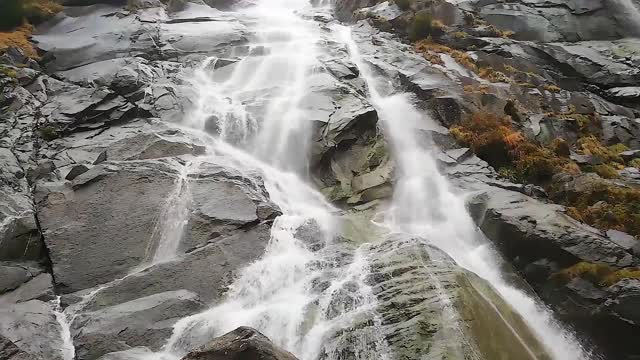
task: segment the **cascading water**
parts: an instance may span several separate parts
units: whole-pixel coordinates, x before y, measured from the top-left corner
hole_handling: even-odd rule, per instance
[[[375,298],[365,279],[369,275],[367,245],[357,246],[340,241],[336,236],[337,211],[303,180],[307,165],[308,113],[303,100],[313,82],[308,80],[320,66],[318,55],[321,32],[316,22],[305,19],[295,12],[310,6],[306,1],[262,1],[241,14],[258,29],[250,51],[257,55],[245,57],[237,63],[216,69],[219,59],[209,58],[195,72],[192,83],[200,95],[194,110],[186,120],[187,126],[218,135],[209,145],[208,154],[201,160],[235,168],[250,177],[249,172],[257,170],[262,177],[270,198],[283,212],[272,224],[271,237],[263,258],[243,269],[228,291],[226,300],[203,312],[178,321],[163,353],[153,355],[169,359],[176,358],[189,350],[241,325],[254,327],[266,334],[271,340],[296,354],[302,359],[339,359],[346,350],[359,359],[383,358],[384,342],[376,331],[364,330],[357,333],[358,347],[352,350],[353,342],[345,331],[364,318],[375,318]]]
[[[193,160],[184,165],[175,181],[175,188],[169,195],[163,209],[152,236],[153,256],[149,264],[144,264],[143,267],[148,267],[152,265],[172,260],[178,255],[179,246],[190,212],[190,205],[191,197],[189,185],[189,175],[193,169],[198,168],[198,160]]]
[[[385,338],[379,308],[379,295],[370,283],[373,270],[385,258],[424,239],[445,252],[459,264],[489,281],[512,307],[516,309],[558,360],[587,359],[587,355],[568,332],[561,329],[548,313],[522,292],[508,285],[493,266],[496,262],[490,247],[484,242],[466,212],[463,199],[452,192],[445,178],[438,173],[434,159],[415,137],[414,130],[426,117],[413,107],[407,94],[384,96],[376,90],[377,82],[346,28],[335,26],[333,32],[321,28],[320,23],[301,15],[310,4],[307,0],[263,0],[237,13],[254,33],[247,55],[241,59],[209,58],[194,72],[191,83],[198,94],[193,112],[183,122],[195,136],[208,141],[206,154],[186,162],[181,169],[154,233],[147,261],[135,270],[134,274],[179,256],[179,246],[190,211],[189,175],[197,171],[202,162],[235,169],[251,182],[263,182],[271,200],[283,213],[273,221],[270,240],[262,258],[241,270],[223,300],[203,312],[181,319],[174,326],[172,335],[159,353],[131,350],[129,357],[142,360],[176,360],[190,350],[239,326],[252,326],[303,360],[380,359],[394,358]],[[336,37],[344,41],[370,90],[371,100],[393,146],[398,173],[393,200],[384,224],[391,233],[409,235],[389,242],[385,236],[366,239],[364,244],[342,239],[341,227],[344,214],[336,210],[304,180],[308,165],[309,115],[305,97],[312,92],[313,76],[321,67],[322,43],[337,41]],[[469,352],[462,322],[444,285],[420,254],[416,254],[436,300],[442,326],[437,335],[451,339],[452,347],[440,352],[457,359],[481,357]],[[119,282],[125,277],[94,289],[60,315],[61,324],[68,324],[99,291]],[[431,262],[452,262],[435,252],[428,254]],[[426,357],[437,358],[439,349],[435,349]],[[536,359],[534,351],[528,350],[531,359]],[[65,360],[74,357],[65,353]],[[65,331],[64,339],[72,337]]]
[[[392,205],[387,214],[387,224],[392,231],[421,237],[445,252],[461,266],[489,281],[498,292],[525,320],[555,359],[570,360],[588,360],[589,356],[570,332],[563,329],[553,318],[549,311],[523,292],[509,285],[495,266],[498,262],[495,254],[476,228],[466,210],[463,197],[454,193],[447,181],[439,172],[432,154],[422,146],[416,135],[416,130],[434,123],[431,119],[413,106],[409,94],[398,93],[386,95],[379,92],[380,83],[362,56],[349,28],[335,26],[335,31],[341,34],[353,61],[358,67],[369,88],[371,100],[378,112],[393,148],[397,165],[397,178]]]
[[[62,309],[61,304],[60,296],[50,302],[57,322],[60,327],[60,335],[63,342],[61,352],[62,350],[63,360],[73,360],[75,357],[75,347],[74,347],[70,329],[70,323],[69,319]]]

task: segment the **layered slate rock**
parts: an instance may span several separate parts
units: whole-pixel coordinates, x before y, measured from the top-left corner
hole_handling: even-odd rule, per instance
[[[76,317],[72,325],[72,335],[76,352],[76,359],[95,359],[107,353],[127,350],[139,346],[145,346],[152,350],[157,351],[163,346],[165,341],[172,333],[174,323],[181,318],[203,309],[204,305],[199,300],[197,294],[184,290],[177,290],[159,293],[148,296],[140,296],[136,299],[114,306],[92,311],[84,312]]]
[[[0,336],[5,338],[12,342],[19,350],[19,352],[23,352],[37,359],[63,360],[63,341],[61,335],[61,329],[56,319],[56,316],[50,304],[37,300],[32,300],[15,304],[8,304],[4,303],[0,304]]]
[[[159,239],[153,237],[159,214],[171,192],[177,174],[176,170],[166,163],[149,161],[126,163],[103,163],[80,175],[69,184],[61,184],[59,188],[46,189],[41,185],[37,204],[40,222],[52,262],[57,285],[68,292],[89,288],[121,277],[147,259],[150,247]]]
[[[581,261],[585,261],[606,264],[615,268],[620,268],[635,265],[639,262],[632,254],[594,229],[578,222],[563,214],[562,207],[545,204],[519,193],[500,189],[490,189],[477,195],[469,201],[469,211],[485,234],[495,241],[507,258],[513,261],[514,265],[523,268],[528,264],[539,259],[548,259],[562,265],[571,265]]]
[[[253,328],[245,327],[241,327],[212,340],[207,344],[196,350],[192,351],[182,358],[184,360],[205,360],[209,359],[248,360],[294,360],[298,359],[294,355],[270,342],[268,338]]]

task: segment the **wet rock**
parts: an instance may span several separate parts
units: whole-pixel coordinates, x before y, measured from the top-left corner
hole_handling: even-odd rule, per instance
[[[88,171],[90,169],[89,168],[83,165],[77,165],[73,167],[72,167],[68,174],[66,175],[65,179],[71,181],[77,177],[78,176]]]
[[[542,259],[547,259],[566,267],[581,261],[604,264],[617,268],[638,264],[638,260],[622,247],[603,236],[596,230],[575,221],[562,213],[561,207],[543,203],[518,193],[499,189],[492,189],[479,194],[470,200],[469,205],[470,213],[488,238],[495,242],[506,257],[518,268],[523,269],[529,263]]]
[[[220,299],[239,270],[244,266],[256,260],[262,255],[270,237],[270,224],[262,224],[245,231],[241,231],[233,235],[219,238],[214,242],[194,250],[175,260],[153,266],[143,271],[131,275],[108,288],[98,293],[88,306],[91,310],[123,303],[142,297],[164,292],[184,289],[197,294],[203,303],[211,303]],[[207,275],[203,276],[202,269],[207,269]]]
[[[631,161],[635,159],[640,158],[640,150],[631,150],[627,151],[624,151],[619,154],[623,159],[624,160],[627,162]]]
[[[131,349],[115,352],[103,355],[97,360],[137,360],[142,357],[154,355],[152,351],[145,347],[136,347]]]
[[[177,290],[143,297],[118,305],[84,313],[76,317],[72,325],[72,334],[76,351],[76,360],[95,359],[106,353],[128,349],[132,347],[144,346],[156,351],[160,349],[173,330],[173,324],[182,317],[192,314],[204,308],[204,304],[199,301],[196,294],[185,290]]]
[[[606,235],[608,236],[610,240],[627,250],[635,248],[640,248],[640,241],[636,240],[635,237],[618,230],[611,229],[606,231]]]
[[[188,251],[212,241],[219,237],[231,234],[235,231],[258,223],[279,213],[279,209],[270,201],[260,178],[256,178],[254,183],[242,181],[243,175],[230,169],[225,169],[206,162],[200,166],[189,185],[192,201],[191,209],[192,214],[189,220],[187,233],[182,242],[181,248]]]
[[[640,119],[635,119],[618,116],[603,116],[601,120],[602,124],[602,134],[601,139],[604,144],[613,145],[611,144],[622,143],[628,146],[632,149],[636,150],[640,149]]]
[[[42,183],[37,196],[37,207],[41,226],[53,265],[53,270],[58,286],[66,292],[70,292],[94,286],[122,276],[146,259],[148,248],[154,240],[154,229],[157,217],[174,185],[175,171],[165,163],[147,161],[130,164],[115,164],[103,163],[76,177],[71,184],[49,190]]]
[[[428,353],[439,358],[445,354],[455,354],[461,358],[470,353],[485,359],[512,358],[549,359],[542,346],[528,330],[523,319],[513,313],[488,284],[474,275],[463,271],[443,252],[426,244],[419,239],[396,236],[375,245],[372,250],[375,255],[371,262],[373,292],[378,300],[377,311],[380,315],[381,326],[376,331],[383,336],[390,349],[401,359],[412,359]],[[359,339],[375,340],[376,336],[366,332],[367,327],[353,331]],[[493,341],[494,337],[486,337],[487,331],[503,339],[500,345]],[[443,312],[451,311],[446,321],[442,317]],[[450,310],[443,303],[443,298],[448,299]],[[451,325],[463,332],[452,330]],[[529,351],[522,350],[524,343]],[[461,339],[475,339],[465,342]]]
[[[358,0],[356,1],[336,1],[335,6],[335,13],[338,20],[347,22],[353,20],[354,11],[363,8],[369,7],[374,5],[379,1],[373,0]]]
[[[0,304],[9,304],[25,302],[32,300],[50,301],[54,299],[55,297],[53,286],[53,279],[50,273],[42,273],[35,276],[27,282],[23,284],[18,288],[4,295],[0,296]]]
[[[38,358],[27,353],[23,351],[17,346],[12,342],[8,339],[0,335],[0,358],[4,360],[39,360]]]
[[[61,349],[63,348],[59,325],[50,305],[44,302],[36,300],[33,300],[7,306],[4,303],[0,308],[0,335],[14,343],[21,351],[31,355],[35,358],[57,360],[62,360],[63,358]]]
[[[28,269],[21,266],[13,266],[6,264],[8,265],[0,265],[0,293],[2,293],[15,289],[32,278],[33,275]]]
[[[298,359],[294,355],[275,345],[265,336],[253,328],[245,327],[240,327],[228,333],[212,340],[212,341],[200,348],[187,354],[182,360],[202,360],[218,358],[233,360],[294,360]]]

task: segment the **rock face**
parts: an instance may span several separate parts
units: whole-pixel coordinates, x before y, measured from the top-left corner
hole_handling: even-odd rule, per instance
[[[238,360],[242,359],[251,360],[297,360],[295,356],[271,343],[268,338],[256,330],[248,327],[240,327],[232,331],[213,340],[209,343],[197,350],[191,352],[182,358],[184,360],[204,360],[219,359]]]
[[[311,139],[293,139],[293,151],[305,152],[309,181],[343,212],[334,208],[332,213],[364,218],[366,225],[340,228],[331,244],[314,229],[283,229],[278,219],[282,211],[270,196],[275,185],[267,177],[276,169],[262,162],[269,154],[256,154],[260,161],[246,161],[253,144],[225,137],[239,148],[229,149],[210,137],[227,136],[218,115],[203,120],[203,130],[185,126],[202,102],[193,74],[198,70],[208,74],[215,85],[232,75],[243,61],[258,65],[272,50],[269,41],[285,42],[291,35],[256,21],[254,14],[225,10],[250,6],[252,1],[184,0],[68,0],[64,11],[34,31],[33,38],[43,55],[39,64],[14,49],[0,55],[0,349],[0,359],[68,359],[71,341],[75,360],[128,360],[159,357],[177,321],[222,302],[242,269],[258,260],[278,237],[271,232],[289,231],[311,251],[330,255],[304,269],[320,273],[311,286],[316,293],[331,290],[330,303],[313,302],[309,314],[325,317],[332,326],[351,315],[349,327],[340,325],[322,342],[320,358],[372,358],[387,350],[397,359],[551,359],[528,325],[486,281],[466,271],[425,239],[368,231],[378,206],[392,196],[395,166],[368,89],[345,44],[337,40],[333,15],[323,6],[296,14],[319,35],[312,45],[320,50],[305,75],[306,87],[300,103]],[[438,165],[456,186],[473,193],[468,204],[475,221],[508,262],[558,314],[600,345],[611,359],[637,358],[639,283],[631,274],[640,265],[638,240],[618,230],[605,233],[570,219],[548,199],[577,189],[579,184],[548,196],[544,188],[508,181],[470,149],[458,146],[446,129],[478,109],[509,115],[527,137],[548,146],[559,136],[574,147],[589,128],[604,145],[627,145],[620,155],[628,166],[619,172],[626,187],[638,183],[640,175],[631,162],[640,158],[639,91],[639,30],[635,22],[634,2],[590,0],[562,1],[417,1],[336,0],[334,11],[340,21],[356,21],[351,33],[367,63],[388,82],[377,91],[384,95],[406,90],[408,99],[427,114],[415,125],[421,139],[432,148]],[[251,328],[241,327],[187,354],[183,359],[234,359],[295,360],[294,356]],[[410,36],[416,12],[428,12],[446,27],[468,31],[434,31],[453,48],[426,58],[397,36]],[[279,83],[243,93],[238,103],[258,125],[265,119],[265,104],[279,96]],[[558,282],[558,273],[589,263],[619,277],[603,285],[583,274]],[[366,276],[332,282],[364,248],[368,252]],[[595,155],[565,151],[564,155],[586,166],[601,165]]]

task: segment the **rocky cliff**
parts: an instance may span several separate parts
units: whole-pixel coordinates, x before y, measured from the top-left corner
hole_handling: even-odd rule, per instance
[[[640,331],[640,209],[640,106],[640,48],[637,4],[632,1],[410,1],[336,0],[331,8],[321,2],[297,15],[311,23],[323,50],[306,79],[310,87],[303,100],[310,142],[294,142],[295,151],[308,152],[308,181],[332,203],[331,211],[342,225],[330,245],[313,225],[298,228],[293,237],[312,254],[304,267],[314,273],[307,285],[316,297],[298,327],[310,332],[318,318],[330,329],[316,358],[355,359],[385,352],[395,359],[529,359],[554,358],[521,316],[484,280],[458,266],[449,256],[420,238],[386,234],[377,225],[376,213],[392,195],[396,179],[394,161],[364,80],[345,47],[331,36],[332,23],[347,22],[366,62],[394,88],[413,94],[417,106],[439,124],[419,131],[432,148],[441,171],[460,190],[468,194],[468,212],[507,262],[502,266],[517,286],[538,295],[568,327],[574,328],[596,355],[610,360],[640,357],[635,341]],[[201,72],[220,82],[230,77],[241,63],[257,63],[269,54],[269,45],[256,45],[256,18],[228,9],[249,6],[251,2],[138,0],[132,1],[68,1],[63,11],[36,28],[31,39],[39,51],[36,57],[12,47],[0,55],[0,179],[0,359],[137,359],[166,350],[181,321],[200,314],[238,291],[234,281],[275,245],[288,204],[274,195],[289,183],[269,184],[272,169],[222,146],[211,147],[218,137],[233,145],[243,143],[237,129],[223,128],[217,114],[203,119],[203,133],[185,125],[204,101],[195,80]],[[278,83],[241,95],[249,119],[264,120],[267,104],[277,97]],[[346,278],[362,248],[367,248],[368,274],[362,278]],[[206,333],[185,340],[192,358],[206,358],[195,349],[222,333]],[[298,343],[277,341],[289,351],[296,352]],[[275,33],[276,43],[288,37]]]

